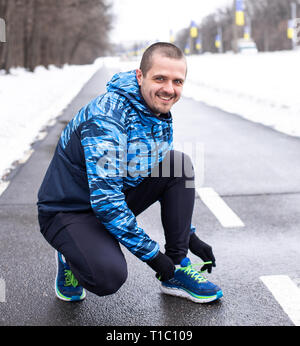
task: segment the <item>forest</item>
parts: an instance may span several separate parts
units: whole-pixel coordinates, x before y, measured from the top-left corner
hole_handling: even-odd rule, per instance
[[[0,69],[7,71],[12,67],[21,66],[31,71],[38,65],[49,66],[50,64],[61,66],[66,63],[73,64],[86,64],[91,63],[99,56],[105,55],[109,50],[109,32],[111,28],[112,16],[110,12],[111,5],[105,0],[0,0],[0,18],[4,19],[6,27],[6,43],[0,43]]]
[[[300,18],[300,0],[244,0],[244,6],[245,24],[251,28],[251,38],[255,41],[259,51],[274,51],[291,49],[292,45],[291,41],[287,36],[287,32],[288,22],[291,18],[291,3],[296,3],[296,17]],[[235,1],[232,1],[232,5],[219,10],[206,17],[199,23],[197,23],[198,31],[201,36],[202,52],[217,52],[218,50],[215,45],[215,38],[217,34],[218,27],[222,28],[222,43],[224,52],[233,50],[233,44],[234,39],[243,37],[244,26],[235,26]],[[189,41],[190,28],[185,28],[177,33],[175,43],[183,49]],[[195,42],[192,42],[191,47],[195,49]],[[197,18],[193,19],[197,22]]]

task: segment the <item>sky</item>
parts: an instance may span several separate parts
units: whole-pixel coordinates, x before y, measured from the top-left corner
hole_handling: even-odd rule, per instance
[[[111,33],[111,38],[112,42],[117,43],[129,41],[143,41],[147,40],[152,41],[158,40],[163,41],[169,41],[171,29],[175,33],[181,29],[189,26],[192,20],[199,24],[206,15],[214,12],[218,8],[222,7],[229,4],[233,4],[233,0],[112,0],[113,4],[113,12],[115,19],[113,24],[114,28]]]

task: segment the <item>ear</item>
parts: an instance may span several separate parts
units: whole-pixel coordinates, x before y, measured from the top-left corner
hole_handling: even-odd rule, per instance
[[[142,72],[140,69],[136,69],[136,76],[139,86],[141,86],[143,77]]]

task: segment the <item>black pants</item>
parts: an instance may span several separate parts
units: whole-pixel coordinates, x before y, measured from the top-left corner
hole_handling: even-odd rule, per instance
[[[110,234],[96,217],[92,210],[81,212],[60,212],[53,216],[39,214],[39,220],[42,234],[53,247],[63,254],[80,284],[88,290],[100,296],[115,293],[127,279],[127,265],[118,241]],[[194,178],[192,163],[188,155],[175,151],[171,151],[164,161],[152,175],[146,178],[136,187],[125,191],[126,201],[128,206],[136,216],[140,214],[152,204],[159,200],[161,207],[161,219],[165,235],[165,253],[173,260],[174,264],[179,264],[182,258],[187,256],[191,222],[194,204],[195,190],[192,186]]]

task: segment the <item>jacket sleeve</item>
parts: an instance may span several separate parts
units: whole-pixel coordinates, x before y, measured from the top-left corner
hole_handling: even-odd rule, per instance
[[[90,202],[93,210],[96,216],[111,234],[133,254],[143,261],[147,261],[156,256],[159,250],[158,244],[149,237],[141,228],[137,226],[137,222],[133,212],[129,209],[125,200],[125,196],[122,191],[123,183],[123,178],[127,170],[126,160],[127,148],[127,140],[126,131],[120,119],[107,116],[97,116],[90,119],[83,125],[81,133],[81,143],[83,147],[85,156],[87,176],[90,190]]]

